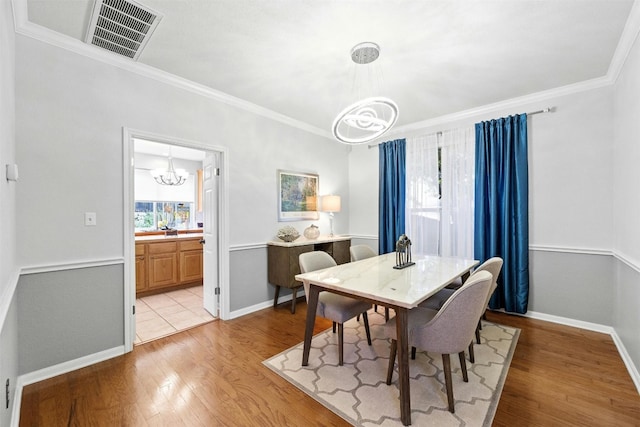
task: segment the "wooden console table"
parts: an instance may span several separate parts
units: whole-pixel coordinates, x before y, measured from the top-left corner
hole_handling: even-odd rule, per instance
[[[274,299],[274,309],[278,304],[279,293],[281,287],[292,289],[292,298],[291,313],[295,313],[295,307],[297,295],[297,290],[302,287],[302,283],[295,280],[295,275],[300,273],[299,262],[298,258],[300,254],[313,251],[322,251],[326,252],[333,257],[337,264],[343,264],[350,261],[350,254],[349,249],[351,245],[351,238],[343,236],[320,236],[319,238],[311,240],[301,237],[292,242],[276,241],[271,241],[267,243],[268,247],[268,281],[276,287]]]

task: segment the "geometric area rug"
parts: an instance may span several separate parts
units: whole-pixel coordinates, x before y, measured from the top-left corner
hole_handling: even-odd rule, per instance
[[[391,385],[386,385],[386,380],[390,343],[381,333],[381,327],[384,323],[384,316],[371,310],[369,316],[372,340],[371,347],[367,343],[362,320],[352,319],[344,324],[344,366],[338,366],[337,349],[337,336],[329,329],[313,337],[308,366],[301,367],[303,342],[262,362],[269,368],[354,426],[402,426],[400,415],[397,364]],[[468,383],[463,382],[458,357],[452,354],[451,359],[455,414],[449,413],[448,408],[441,355],[417,351],[415,360],[409,360],[410,370],[411,416],[412,426],[491,426],[519,334],[519,329],[483,321],[481,332],[481,345],[474,344],[475,364],[470,364],[467,354]]]

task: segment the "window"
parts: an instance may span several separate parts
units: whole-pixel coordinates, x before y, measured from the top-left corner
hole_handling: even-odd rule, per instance
[[[474,156],[474,137],[473,126],[425,136],[416,137],[407,141],[406,168],[405,231],[412,241],[412,252],[418,255],[434,255],[473,258]]]
[[[160,201],[156,202],[148,201],[136,201],[134,212],[134,226],[136,232],[143,231],[152,231],[165,228],[178,229],[185,229],[192,228],[191,221],[193,217],[194,208],[194,203],[186,202],[170,202]]]

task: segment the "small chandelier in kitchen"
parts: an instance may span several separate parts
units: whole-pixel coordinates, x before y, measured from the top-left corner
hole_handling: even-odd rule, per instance
[[[154,169],[150,171],[151,175],[157,183],[163,185],[176,186],[181,185],[185,183],[187,179],[189,174],[186,170],[182,169],[175,169],[173,165],[173,160],[171,154],[169,154],[168,159],[168,165],[166,169]]]

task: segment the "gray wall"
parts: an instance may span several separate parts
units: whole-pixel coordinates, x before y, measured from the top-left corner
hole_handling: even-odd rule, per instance
[[[24,374],[113,348],[124,345],[124,314],[123,265],[115,265],[42,273],[26,274],[21,277],[18,286],[18,322],[20,329],[18,344],[20,374]]]
[[[614,297],[611,291],[613,272],[613,257],[609,255],[602,255],[543,251],[530,251],[530,281],[529,310],[540,313],[603,325],[612,325],[612,310]]]
[[[258,247],[256,248],[233,250],[230,253],[230,281],[232,288],[230,306],[230,311],[236,311],[245,309],[248,307],[261,304],[267,301],[272,301],[274,296],[275,288],[271,285],[267,284],[262,286],[265,282],[267,277],[267,247]],[[281,298],[291,293],[284,288],[280,295]]]
[[[640,193],[637,186],[640,181],[640,121],[640,41],[636,41],[615,84],[549,98],[541,102],[532,102],[509,109],[500,109],[487,113],[469,114],[469,119],[448,121],[403,133],[401,129],[387,139],[428,133],[511,114],[538,110],[545,107],[556,107],[554,112],[529,117],[530,224],[531,283],[529,311],[613,327],[637,371],[640,360],[640,223],[637,219],[640,211]],[[354,207],[350,212],[352,232],[365,236],[377,236],[377,221],[369,213],[377,207],[377,150],[362,146],[354,148],[349,158],[350,190]]]
[[[329,226],[328,215],[321,215],[319,221],[277,222],[277,169],[319,173],[320,194],[336,193],[343,197],[343,209],[348,212],[349,202],[347,146],[215,100],[18,34],[16,64],[16,117],[17,157],[21,167],[21,180],[17,197],[17,230],[21,237],[18,243],[19,264],[27,268],[43,266],[50,271],[42,275],[38,282],[20,293],[20,349],[35,353],[21,365],[21,373],[89,354],[108,345],[122,345],[122,322],[100,324],[100,343],[66,341],[64,352],[39,332],[33,324],[23,325],[30,318],[29,307],[51,307],[43,312],[51,331],[73,330],[76,323],[91,325],[93,314],[85,310],[97,301],[96,294],[109,303],[110,313],[122,317],[122,276],[118,284],[99,290],[99,280],[89,280],[97,271],[69,270],[63,283],[55,281],[57,266],[81,265],[85,262],[120,259],[124,256],[123,219],[123,152],[122,131],[124,127],[228,149],[229,193],[229,234],[231,248],[263,244],[274,237],[280,227],[290,224],[301,231],[313,222],[327,233]],[[270,301],[273,289],[266,281],[266,251],[233,251],[230,255],[230,309],[235,310]],[[73,304],[58,301],[65,310],[50,306],[53,295],[34,291],[35,287],[55,288],[57,292],[70,298]],[[349,216],[336,214],[334,227],[338,234],[349,231]],[[83,212],[97,212],[97,227],[84,227]],[[22,278],[19,287],[24,287],[34,279]],[[64,171],[52,179],[52,171]],[[112,305],[119,297],[120,305]]]
[[[629,357],[636,367],[636,371],[640,369],[640,270],[631,267],[627,264],[619,260],[615,260],[614,265],[614,282],[615,284],[613,293],[614,303],[613,324],[616,332],[624,345]],[[636,386],[640,388],[640,384],[636,382]]]
[[[411,131],[404,136],[401,129],[388,139],[427,134],[521,112],[535,111],[547,106],[556,107],[554,112],[529,117],[529,211],[531,260],[530,281],[530,311],[612,326],[613,300],[611,296],[612,269],[611,261],[581,252],[610,254],[613,241],[612,199],[613,151],[612,137],[613,117],[613,91],[610,85],[577,93],[554,97],[544,101],[478,114],[467,119]],[[349,159],[351,194],[358,198],[350,218],[353,232],[362,235],[377,236],[377,216],[370,213],[377,212],[378,184],[378,150],[360,146],[354,148]],[[583,294],[571,308],[562,306],[568,295]],[[608,296],[601,297],[602,286],[606,287]],[[560,267],[568,261],[566,273]],[[584,288],[599,291],[583,293]],[[590,276],[580,273],[581,269],[589,272]],[[555,279],[561,273],[562,280]]]

